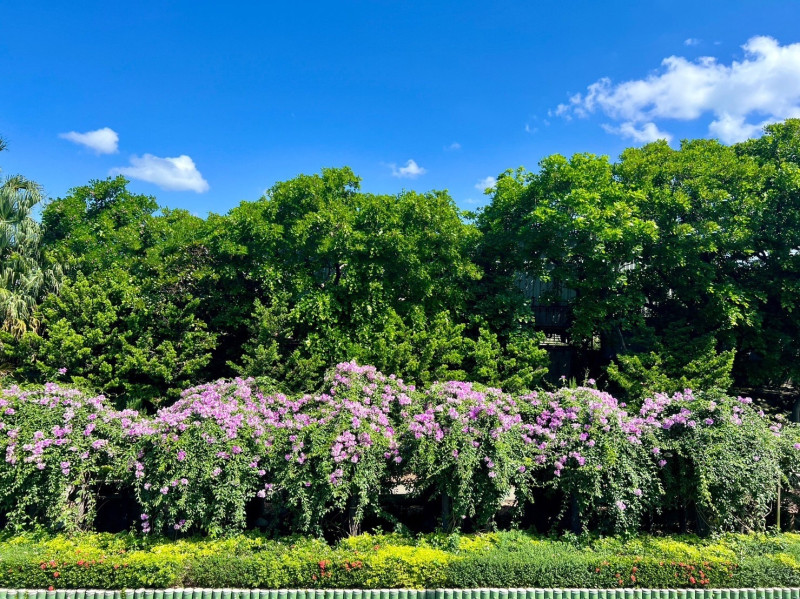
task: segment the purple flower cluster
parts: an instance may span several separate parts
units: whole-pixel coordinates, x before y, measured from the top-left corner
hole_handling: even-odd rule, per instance
[[[244,524],[244,506],[250,498],[278,498],[305,511],[297,517],[307,529],[331,510],[348,505],[360,514],[374,506],[382,489],[402,483],[418,489],[433,487],[453,500],[453,512],[460,516],[491,515],[511,492],[522,502],[534,487],[548,484],[601,503],[608,514],[619,519],[633,518],[661,492],[661,478],[669,469],[675,441],[722,427],[762,426],[776,439],[786,436],[788,428],[752,408],[750,398],[717,398],[711,401],[689,390],[671,395],[655,394],[634,410],[594,387],[513,395],[463,382],[436,383],[423,392],[371,367],[348,362],[337,365],[326,380],[325,392],[297,397],[262,394],[251,379],[213,382],[185,390],[178,401],[148,417],[131,410],[116,411],[102,396],[92,397],[51,383],[34,392],[12,387],[0,392],[0,449],[6,458],[0,465],[0,481],[8,488],[50,488],[44,480],[56,480],[65,490],[77,480],[93,482],[103,472],[131,481],[142,508],[141,530],[216,530]],[[770,453],[760,450],[749,458],[762,463]],[[800,438],[786,445],[800,455]]]

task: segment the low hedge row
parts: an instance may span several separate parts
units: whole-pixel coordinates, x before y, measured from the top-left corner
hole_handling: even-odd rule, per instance
[[[84,535],[76,537],[11,537],[0,541],[0,588],[86,588],[107,589],[189,587],[267,588],[467,588],[490,587],[589,588],[697,588],[800,587],[800,535],[790,533],[770,536],[733,535],[712,541],[689,537],[639,537],[624,541],[613,539],[547,539],[516,532],[477,535],[428,535],[413,538],[399,535],[364,535],[348,538],[332,546],[320,540],[303,538],[272,540],[260,535],[244,535],[214,540],[167,540],[124,535]]]

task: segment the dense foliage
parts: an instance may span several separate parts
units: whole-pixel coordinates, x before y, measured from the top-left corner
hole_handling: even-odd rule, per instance
[[[442,501],[440,527],[451,530],[494,527],[501,512],[527,518],[554,502],[561,509],[545,526],[630,534],[661,521],[672,511],[691,515],[699,532],[765,530],[780,484],[794,483],[800,471],[800,427],[772,418],[753,406],[751,399],[714,392],[659,394],[631,407],[592,387],[564,388],[558,391],[509,394],[498,389],[454,381],[420,389],[370,367],[344,362],[326,376],[325,390],[316,394],[288,395],[261,391],[253,379],[236,379],[190,388],[174,403],[151,416],[128,409],[117,411],[104,399],[52,384],[36,389],[7,388],[0,397],[0,514],[14,530],[90,530],[100,488],[115,487],[138,502],[136,517],[123,524],[144,532],[182,534],[197,532],[216,535],[248,526],[247,509],[268,510],[277,518],[258,525],[280,531],[355,535],[365,520],[401,528],[415,524],[390,510],[391,498],[402,492]]]
[[[43,200],[38,184],[16,174],[0,182],[0,335],[9,332],[16,337],[31,328],[36,328],[37,321],[34,315],[37,302],[44,293],[57,289],[61,274],[60,266],[47,264],[42,253],[42,227],[32,218],[32,210]],[[5,149],[5,142],[0,138],[0,153]],[[2,375],[2,362],[0,362],[0,375]],[[4,341],[0,336],[0,344]]]
[[[260,377],[276,391],[315,393],[322,389],[324,373],[337,362],[357,360],[421,386],[448,380],[477,382],[514,392],[535,389],[563,374],[582,378],[587,368],[603,387],[632,400],[685,389],[776,388],[798,381],[800,358],[800,119],[766,127],[764,137],[728,147],[712,140],[690,140],[673,149],[663,141],[625,150],[616,162],[590,154],[546,157],[535,171],[506,171],[491,191],[488,205],[475,214],[461,212],[446,191],[378,195],[362,192],[359,178],[348,168],[333,168],[278,183],[256,201],[245,201],[225,215],[194,216],[183,210],[160,209],[154,198],[130,192],[123,177],[91,182],[45,204],[40,225],[29,216],[40,195],[36,185],[18,176],[0,187],[0,254],[3,262],[0,295],[4,332],[0,332],[1,371],[21,384],[51,380],[65,367],[61,380],[107,396],[118,406],[152,411],[175,400],[187,386],[236,375]],[[571,366],[557,354],[551,366],[541,333],[555,331],[573,351]]]
[[[675,150],[662,141],[624,151],[616,164],[603,157],[579,154],[569,159],[556,155],[543,159],[538,172],[509,171],[500,177],[490,205],[478,216],[478,228],[483,234],[481,264],[494,288],[508,287],[520,274],[575,291],[570,297],[541,295],[544,303],[566,303],[572,317],[571,343],[589,345],[599,338],[605,361],[614,360],[608,375],[634,399],[659,391],[680,391],[685,388],[729,387],[733,381],[741,385],[778,385],[798,379],[798,273],[800,250],[796,217],[800,200],[800,121],[768,126],[763,138],[728,147],[711,140],[685,141]]]
[[[189,587],[214,588],[308,589],[333,588],[713,588],[796,587],[800,581],[800,540],[797,535],[755,536],[733,535],[709,542],[690,537],[660,538],[641,536],[624,541],[593,538],[543,538],[517,533],[497,533],[480,535],[427,535],[414,538],[400,535],[360,535],[331,545],[319,540],[293,538],[276,540],[254,535],[215,540],[168,540],[161,538],[144,539],[129,535],[84,535],[76,537],[10,537],[0,542],[0,588],[81,588],[112,589]]]

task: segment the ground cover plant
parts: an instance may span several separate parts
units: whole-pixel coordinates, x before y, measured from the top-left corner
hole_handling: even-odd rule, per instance
[[[0,392],[1,515],[13,530],[90,530],[100,488],[114,487],[137,502],[138,512],[132,521],[117,522],[117,527],[152,533],[219,535],[254,525],[247,512],[273,513],[273,530],[335,535],[356,534],[366,520],[401,529],[415,526],[412,516],[391,513],[389,505],[398,485],[426,501],[441,499],[443,508],[438,524],[446,530],[493,528],[510,509],[519,522],[536,516],[538,510],[555,506],[555,515],[543,530],[558,528],[630,535],[644,528],[664,528],[671,512],[693,519],[691,528],[702,533],[767,530],[780,485],[789,486],[800,471],[800,430],[758,410],[748,397],[731,397],[718,392],[658,394],[632,406],[590,386],[543,392],[510,394],[498,389],[458,382],[438,383],[421,390],[372,367],[346,362],[331,370],[322,393],[290,396],[263,392],[252,378],[189,387],[177,402],[151,415],[112,408],[104,398],[51,384],[36,389],[8,388]],[[271,527],[263,516],[258,527]]]
[[[718,588],[796,586],[800,580],[800,535],[786,533],[779,535],[727,535],[717,538],[636,536],[627,539],[592,537],[548,538],[516,532],[471,535],[437,534],[416,536],[362,534],[334,543],[299,537],[272,539],[258,534],[238,535],[216,540],[190,538],[177,541],[156,536],[83,534],[76,536],[7,536],[0,540],[0,588],[91,588],[110,589],[152,587],[257,588],[438,588],[522,587],[555,588]]]

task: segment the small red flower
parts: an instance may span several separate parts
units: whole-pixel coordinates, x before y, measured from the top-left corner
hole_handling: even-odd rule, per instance
[[[54,591],[54,587],[52,585],[48,587],[48,591]]]
[[[692,576],[689,577],[689,581],[691,584],[695,584],[696,583],[696,579]]]
[[[58,578],[60,575],[61,574],[57,571],[53,573],[53,577],[56,578]]]

